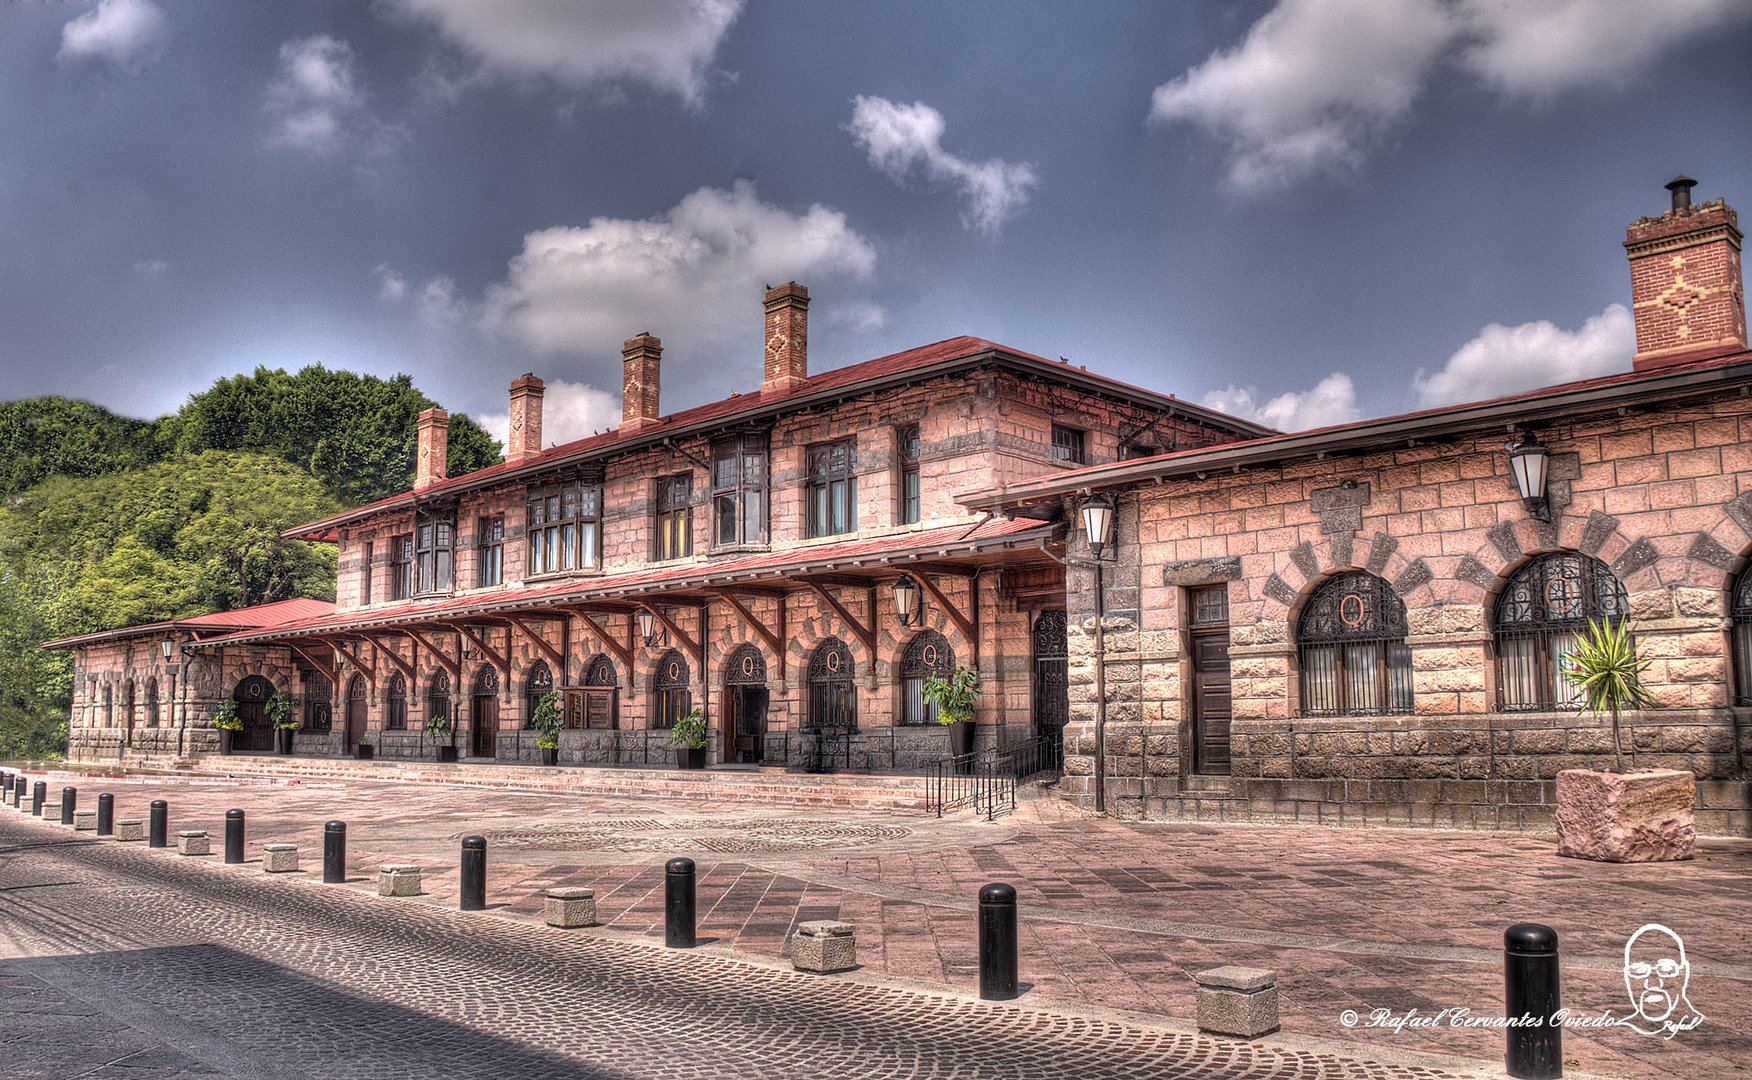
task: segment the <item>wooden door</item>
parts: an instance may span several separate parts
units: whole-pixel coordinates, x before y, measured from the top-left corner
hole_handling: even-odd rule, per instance
[[[496,757],[499,722],[498,695],[496,691],[485,691],[477,690],[472,699],[473,729],[473,754],[478,757]]]
[[[740,686],[733,688],[732,697],[734,703],[733,732],[733,761],[740,763],[758,763],[762,760],[768,693],[764,686]]]
[[[362,741],[366,731],[367,719],[367,701],[365,687],[362,679],[355,675],[350,681],[345,709],[346,741],[348,752],[354,752]]]
[[[275,693],[272,684],[260,676],[250,676],[240,682],[234,696],[238,716],[244,727],[234,735],[233,746],[236,751],[268,751],[274,749],[274,730],[265,713],[266,701]]]
[[[1193,717],[1194,764],[1196,772],[1208,774],[1229,774],[1231,760],[1230,737],[1232,710],[1228,628],[1224,626],[1221,631],[1195,634],[1192,639],[1194,676]]]

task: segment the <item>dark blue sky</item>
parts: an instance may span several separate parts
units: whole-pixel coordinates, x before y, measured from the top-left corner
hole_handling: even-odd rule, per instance
[[[0,7],[0,367],[3,398],[63,392],[139,416],[165,413],[218,376],[261,365],[408,372],[435,398],[478,415],[502,411],[506,383],[525,369],[547,377],[559,436],[613,417],[621,339],[645,329],[664,337],[666,411],[758,383],[762,287],[795,276],[813,289],[811,362],[818,370],[967,332],[1291,426],[1390,412],[1628,367],[1628,277],[1620,245],[1628,221],[1664,208],[1663,182],[1681,170],[1701,179],[1697,195],[1752,209],[1752,10],[1749,0],[1529,0],[1503,11],[1486,0],[1308,0],[1204,4],[691,3],[387,0],[366,4],[114,0]]]

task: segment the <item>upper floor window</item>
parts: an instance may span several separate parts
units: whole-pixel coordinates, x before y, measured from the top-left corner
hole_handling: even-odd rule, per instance
[[[854,457],[854,442],[849,439],[811,446],[806,455],[807,537],[819,537],[849,532],[856,528],[856,481],[853,473]]]
[[[360,567],[360,605],[369,605],[372,601],[372,581],[375,547],[374,542],[365,542]]]
[[[479,518],[476,541],[477,555],[477,584],[480,588],[501,585],[504,579],[504,520],[502,516]]]
[[[1629,606],[1625,590],[1603,562],[1578,552],[1558,552],[1537,557],[1513,573],[1498,600],[1495,621],[1498,658],[1500,707],[1505,710],[1540,710],[1582,707],[1584,694],[1565,674],[1565,658],[1576,651],[1580,633],[1592,619],[1615,620],[1628,616]]]
[[[1752,705],[1752,566],[1736,580],[1730,599],[1730,614],[1732,626],[1732,660],[1735,678],[1732,701],[1737,705]]]
[[[921,521],[921,496],[919,462],[921,446],[920,427],[915,424],[900,428],[897,433],[898,489],[901,524],[912,524]]]
[[[768,449],[765,434],[748,433],[718,440],[713,444],[711,485],[713,522],[712,543],[717,547],[764,543],[767,537]]]
[[[600,490],[594,487],[569,486],[532,493],[528,503],[529,517],[527,536],[529,574],[533,576],[595,567],[598,563],[600,534]]]
[[[1406,616],[1404,604],[1383,579],[1365,572],[1346,572],[1330,578],[1315,590],[1297,624],[1297,643],[1301,662],[1303,715],[1318,716],[1408,713],[1414,710],[1411,653],[1405,642]]]
[[[655,542],[654,557],[659,561],[692,555],[691,501],[692,481],[691,473],[658,478],[656,490]]]
[[[414,594],[414,538],[411,533],[391,538],[390,564],[391,568],[391,600],[405,600]]]
[[[1086,464],[1085,439],[1085,432],[1075,428],[1054,424],[1051,430],[1052,456],[1054,461],[1075,465]]]
[[[414,534],[416,571],[415,588],[418,594],[449,592],[454,584],[454,555],[455,525],[453,519],[434,516],[424,516],[418,523]]]
[[[947,678],[953,673],[955,665],[953,653],[946,639],[937,631],[925,630],[914,636],[902,656],[900,667],[902,698],[902,723],[913,725],[934,723],[937,719],[937,705],[925,700],[923,693],[925,681],[932,676]]]

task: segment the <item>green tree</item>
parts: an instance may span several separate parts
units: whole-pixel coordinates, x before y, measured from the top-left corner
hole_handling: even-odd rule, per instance
[[[155,459],[157,450],[153,422],[123,417],[88,402],[48,396],[0,403],[0,495],[12,495],[53,476],[91,476],[143,466]]]

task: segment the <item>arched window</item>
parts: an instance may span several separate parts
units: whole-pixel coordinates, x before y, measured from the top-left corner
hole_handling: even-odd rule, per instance
[[[551,668],[543,661],[538,660],[530,667],[526,678],[524,700],[524,724],[526,728],[530,726],[541,699],[555,688]]]
[[[766,682],[766,664],[763,654],[754,645],[745,643],[736,648],[727,659],[724,671],[724,685],[729,686],[764,686]]]
[[[497,670],[490,666],[483,666],[477,676],[474,686],[474,697],[497,696],[500,688],[500,684]]]
[[[135,719],[135,682],[130,678],[124,682],[123,691],[122,717],[124,726],[132,727]]]
[[[807,726],[813,730],[851,731],[856,729],[856,699],[854,687],[855,670],[852,656],[848,647],[839,638],[829,638],[818,646],[812,654],[808,669],[808,693]]]
[[[309,672],[303,676],[304,694],[304,710],[303,723],[306,730],[314,732],[329,732],[332,727],[333,697],[333,685],[327,677],[317,672]]]
[[[1577,552],[1558,552],[1537,557],[1520,568],[1509,579],[1497,603],[1495,621],[1498,662],[1500,707],[1505,710],[1538,710],[1581,707],[1583,694],[1563,674],[1563,659],[1575,651],[1578,636],[1591,619],[1618,620],[1629,614],[1625,590],[1603,562]]]
[[[1406,615],[1404,604],[1383,579],[1365,572],[1348,572],[1335,575],[1316,588],[1298,620],[1297,637],[1301,671],[1301,706],[1303,715],[1317,716],[1407,713],[1414,711],[1411,653],[1405,643]]]
[[[568,702],[567,727],[593,729],[612,729],[618,726],[618,675],[612,661],[606,655],[598,654],[587,665],[584,680],[584,689],[574,702]]]
[[[901,658],[899,676],[901,681],[902,703],[901,723],[914,725],[934,723],[937,718],[937,707],[924,699],[923,690],[926,680],[932,676],[947,677],[955,670],[955,660],[951,647],[942,634],[932,630],[925,630],[915,635],[908,644]]]
[[[618,678],[612,662],[606,655],[598,654],[588,665],[583,685],[590,687],[612,688],[618,686]]]
[[[447,672],[440,670],[434,674],[429,685],[427,704],[427,720],[428,726],[435,721],[443,721],[451,719],[451,681]]]
[[[156,677],[148,679],[145,685],[145,701],[146,723],[148,727],[157,727],[160,723],[160,709],[158,683]]]
[[[1735,582],[1730,599],[1730,614],[1732,625],[1732,657],[1735,679],[1733,691],[1735,705],[1752,705],[1752,564]]]
[[[405,677],[398,672],[392,675],[389,681],[386,696],[387,711],[385,725],[387,730],[405,730],[407,726],[407,687]]]
[[[659,659],[654,673],[653,686],[655,694],[654,709],[651,726],[661,728],[671,727],[692,709],[691,692],[689,688],[689,667],[679,651],[671,649]]]

